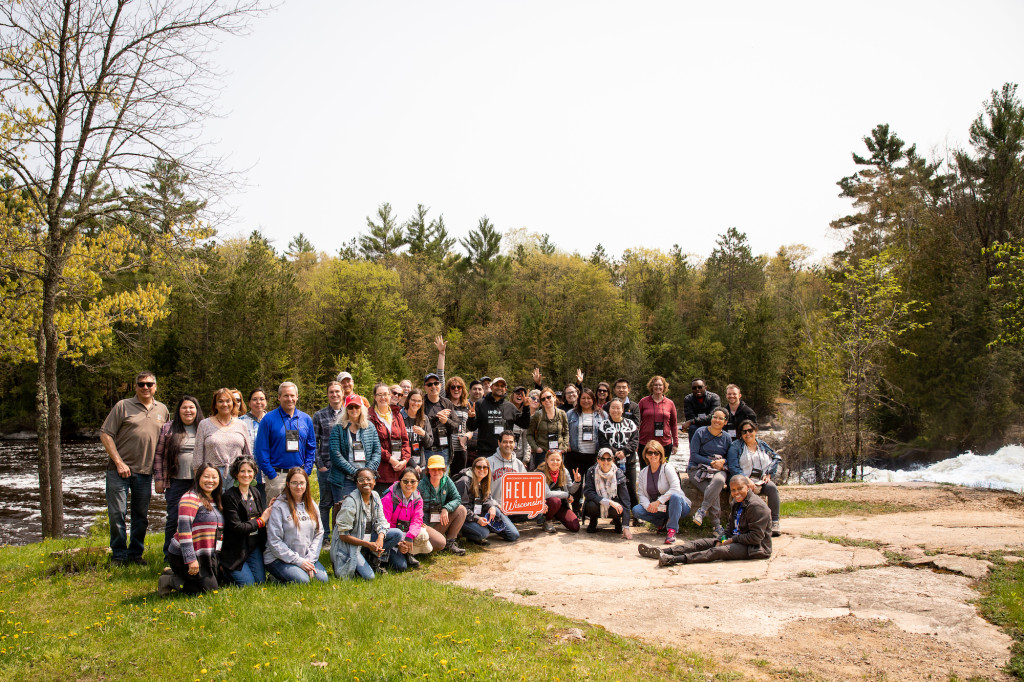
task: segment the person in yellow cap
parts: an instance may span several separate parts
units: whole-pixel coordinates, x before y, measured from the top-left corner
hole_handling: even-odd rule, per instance
[[[458,490],[446,472],[446,465],[444,457],[440,455],[432,455],[427,462],[427,475],[420,481],[418,489],[423,501],[423,515],[429,538],[432,545],[457,555],[465,555],[465,550],[460,547],[456,540],[466,519],[466,508],[461,504],[462,499]]]

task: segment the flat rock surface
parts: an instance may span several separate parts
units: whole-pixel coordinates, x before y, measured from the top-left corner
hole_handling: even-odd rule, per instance
[[[1001,669],[1009,657],[1010,637],[977,615],[972,577],[928,569],[890,566],[880,550],[800,537],[804,532],[875,540],[888,551],[926,546],[1000,549],[1024,546],[1024,512],[1019,508],[1006,509],[989,498],[1005,494],[973,490],[965,499],[950,495],[947,487],[930,488],[949,505],[939,512],[927,499],[927,487],[914,486],[914,497],[926,510],[886,515],[783,520],[783,536],[775,539],[771,560],[687,565],[663,569],[636,553],[637,542],[659,543],[664,537],[637,531],[631,543],[610,532],[548,535],[529,528],[516,546],[493,543],[486,558],[462,575],[457,582],[469,587],[492,590],[500,597],[583,619],[613,631],[706,653],[750,679],[790,679],[793,670],[821,679],[948,679],[952,673],[964,678],[1007,679]],[[820,485],[822,498],[835,499],[836,491],[849,496],[852,490]],[[978,560],[954,555],[949,561],[966,568]],[[992,523],[1000,528],[1002,543],[986,533]],[[854,485],[850,489],[875,496],[874,486]],[[883,484],[890,498],[903,495],[894,486]],[[959,514],[975,507],[986,511],[983,515]],[[983,520],[987,528],[970,527],[971,519]],[[791,488],[782,487],[783,501]]]

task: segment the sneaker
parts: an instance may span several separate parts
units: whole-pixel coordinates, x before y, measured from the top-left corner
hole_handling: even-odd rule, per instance
[[[556,532],[556,529],[554,525],[551,521],[545,521],[543,525],[545,532],[552,533]]]
[[[726,535],[726,531],[720,524],[716,524],[713,529],[713,534],[715,538],[720,538]]]
[[[704,509],[698,509],[694,514],[692,518],[692,522],[696,525],[701,527],[704,517]]]
[[[771,527],[771,537],[779,537],[781,534],[780,526],[780,522],[777,520],[772,522]]]
[[[662,552],[658,547],[642,543],[638,545],[638,551],[640,555],[644,557],[657,559],[661,557]]]
[[[419,569],[421,566],[420,562],[411,554],[404,555],[409,569]]]
[[[668,530],[666,540],[665,538],[664,544],[670,545],[674,544],[677,531],[672,529]]]
[[[457,540],[451,539],[453,540],[448,540],[444,550],[457,556],[461,556],[465,555],[466,551],[458,545]]]
[[[158,579],[158,594],[161,596],[171,596],[173,589],[174,576],[171,568],[165,568],[163,572]]]
[[[114,559],[112,558],[109,563],[110,567],[124,567],[130,564],[127,559]]]

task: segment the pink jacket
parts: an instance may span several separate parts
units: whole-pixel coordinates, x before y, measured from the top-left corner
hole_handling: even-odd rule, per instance
[[[423,501],[419,492],[414,492],[412,496],[408,501],[404,499],[399,482],[395,482],[381,498],[385,517],[392,528],[400,528],[406,531],[406,539],[412,541],[417,537],[423,525]]]

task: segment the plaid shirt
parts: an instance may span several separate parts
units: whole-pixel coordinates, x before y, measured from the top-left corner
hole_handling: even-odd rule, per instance
[[[317,452],[315,460],[315,465],[318,469],[324,467],[331,468],[330,448],[329,444],[331,431],[341,411],[328,406],[315,413],[312,417],[317,444]]]

